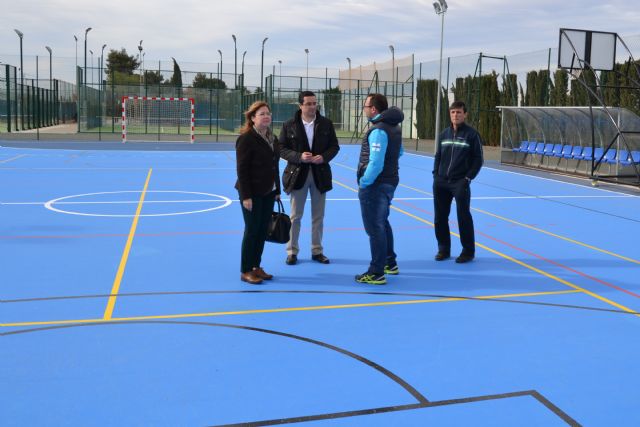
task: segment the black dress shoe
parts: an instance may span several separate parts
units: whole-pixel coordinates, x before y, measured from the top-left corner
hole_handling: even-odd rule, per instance
[[[439,250],[434,259],[437,261],[442,261],[447,259],[450,258],[450,253],[448,252],[440,251]]]
[[[292,254],[287,256],[286,261],[285,261],[287,265],[295,265],[297,262],[297,255]]]
[[[329,258],[328,258],[323,254],[322,253],[320,254],[312,255],[312,260],[316,261],[323,264],[329,264],[330,262]]]
[[[466,263],[471,261],[474,259],[474,255],[470,254],[466,254],[462,253],[461,255],[456,258],[455,262],[458,263]]]

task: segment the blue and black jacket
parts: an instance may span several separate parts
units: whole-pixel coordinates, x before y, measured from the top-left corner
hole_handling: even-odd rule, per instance
[[[482,142],[480,136],[476,130],[463,122],[456,131],[451,125],[441,133],[434,161],[433,176],[444,179],[448,181],[456,181],[465,178],[470,180],[474,179],[479,172],[483,164],[483,159]]]
[[[404,120],[404,113],[396,107],[391,107],[369,120],[373,124],[363,138],[357,174],[359,186],[364,188],[376,182],[389,183],[395,185],[399,184],[398,161],[403,152],[401,127],[398,125]]]

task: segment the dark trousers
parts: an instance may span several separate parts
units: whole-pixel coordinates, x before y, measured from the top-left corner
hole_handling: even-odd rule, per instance
[[[260,267],[262,254],[263,252],[269,224],[274,207],[275,197],[275,192],[272,192],[267,195],[254,197],[252,199],[253,206],[251,211],[248,210],[240,203],[244,220],[245,226],[241,249],[241,273],[251,272],[254,267]]]
[[[460,238],[464,254],[475,255],[475,244],[473,220],[470,211],[470,204],[471,196],[470,187],[468,181],[464,178],[459,180],[450,182],[440,177],[435,177],[433,186],[435,217],[435,233],[438,244],[438,250],[449,253],[451,246],[451,238],[449,224],[449,216],[453,198],[456,202],[456,206]]]
[[[389,265],[395,263],[396,259],[396,255],[394,251],[394,241],[392,228],[388,220],[390,211],[389,207],[393,198],[396,186],[391,184],[375,183],[365,188],[360,188],[358,194],[360,202],[363,224],[370,241],[371,257],[371,262],[368,271],[370,273],[383,274],[385,265]]]

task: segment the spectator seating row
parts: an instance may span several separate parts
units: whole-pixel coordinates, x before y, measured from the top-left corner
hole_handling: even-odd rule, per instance
[[[603,155],[604,150],[601,146],[594,149],[590,146],[583,147],[578,145],[574,146],[567,144],[556,144],[533,141],[522,141],[520,146],[512,149],[513,152],[539,156],[541,160],[545,157],[553,157],[561,159],[572,159],[584,161],[599,160]],[[628,150],[617,150],[614,148],[610,148],[602,159],[602,163],[614,164],[618,163],[625,166],[633,164],[640,164],[640,150],[634,150],[629,152]]]

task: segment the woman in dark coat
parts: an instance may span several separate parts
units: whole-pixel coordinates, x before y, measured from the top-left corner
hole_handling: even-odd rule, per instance
[[[275,201],[280,199],[279,160],[279,150],[276,139],[270,130],[271,120],[271,111],[269,105],[263,101],[258,101],[253,103],[245,113],[246,122],[236,142],[237,180],[235,187],[238,191],[245,225],[242,243],[241,260],[241,280],[250,284],[259,284],[266,280],[270,280],[274,277],[266,272],[260,265],[268,228]]]

